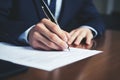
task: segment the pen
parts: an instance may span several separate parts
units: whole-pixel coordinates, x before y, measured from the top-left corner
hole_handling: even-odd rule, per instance
[[[56,19],[50,10],[47,5],[44,1],[45,0],[40,0],[41,2],[41,6],[43,11],[47,18],[56,24],[59,25]],[[68,46],[68,50],[70,51],[69,44]]]

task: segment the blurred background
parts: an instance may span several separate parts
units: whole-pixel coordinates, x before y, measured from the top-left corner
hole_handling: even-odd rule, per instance
[[[103,18],[104,22],[106,26],[106,29],[119,30],[120,32],[120,0],[93,0],[94,3],[99,12]]]

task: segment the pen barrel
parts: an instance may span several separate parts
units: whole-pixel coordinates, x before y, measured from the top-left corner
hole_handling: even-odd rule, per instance
[[[56,19],[52,13],[47,5],[44,1],[45,0],[40,0],[42,8],[43,11],[47,18],[49,19],[56,24],[59,25]]]

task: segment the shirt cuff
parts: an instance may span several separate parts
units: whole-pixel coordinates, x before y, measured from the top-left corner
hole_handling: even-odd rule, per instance
[[[34,25],[29,28],[23,33],[19,36],[18,40],[25,43],[29,44],[28,40],[28,36],[29,32],[35,25]]]
[[[83,26],[80,27],[82,27],[90,29],[92,31],[94,39],[98,34],[98,32],[93,28],[89,26],[85,26],[87,25]]]

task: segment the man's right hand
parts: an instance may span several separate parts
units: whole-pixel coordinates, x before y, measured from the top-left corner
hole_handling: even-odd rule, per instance
[[[28,39],[29,43],[32,47],[36,49],[49,50],[63,50],[67,48],[68,48],[68,46],[66,42],[68,41],[69,34],[66,32],[60,29],[60,27],[51,21],[47,19],[42,19],[40,23],[39,21],[39,23],[35,25],[36,26],[32,28],[29,33]]]

